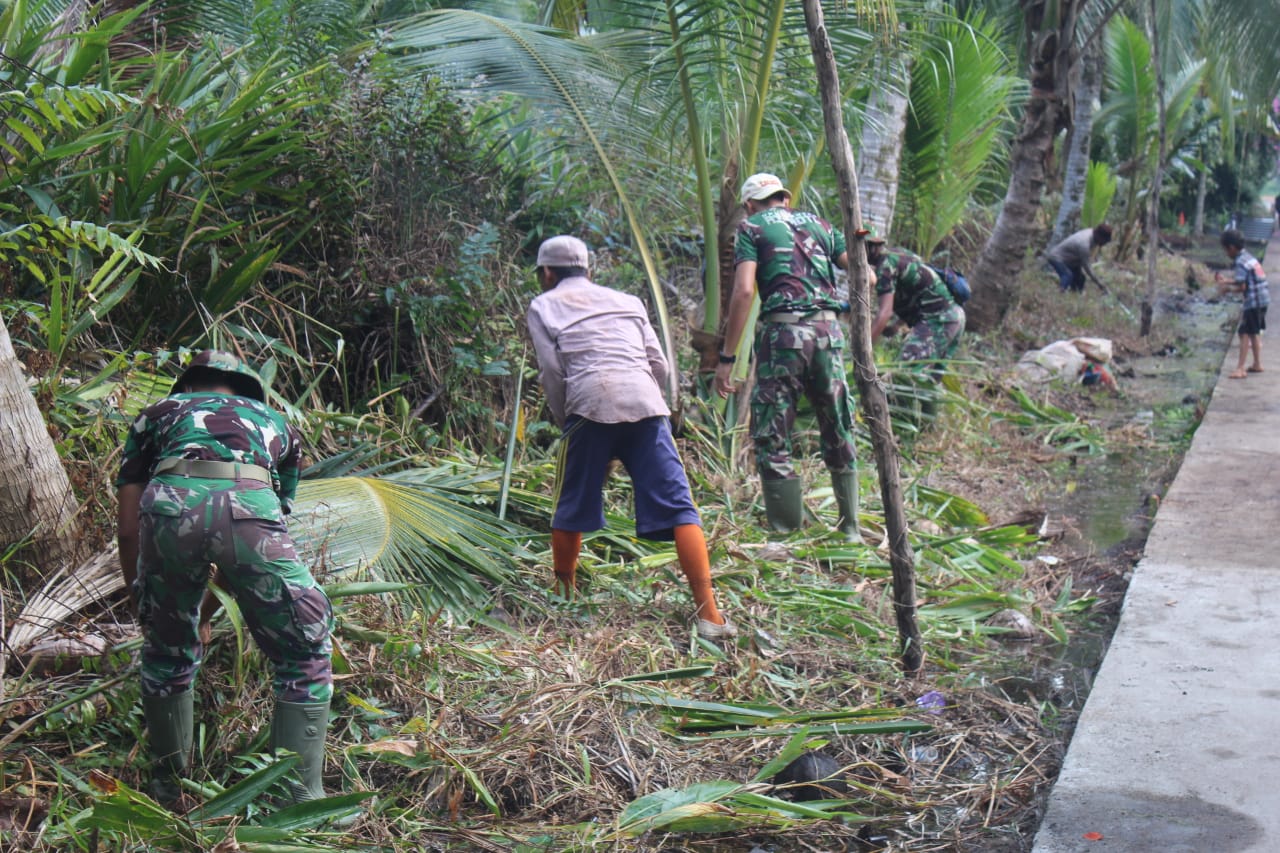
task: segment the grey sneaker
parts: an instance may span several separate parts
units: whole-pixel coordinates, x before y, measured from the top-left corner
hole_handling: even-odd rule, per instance
[[[696,630],[699,637],[709,640],[729,639],[737,636],[737,629],[732,622],[725,618],[724,624],[717,624],[707,620],[699,618],[696,625]]]

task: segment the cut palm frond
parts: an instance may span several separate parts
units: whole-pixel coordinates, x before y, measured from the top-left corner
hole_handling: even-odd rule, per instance
[[[464,614],[489,598],[490,592],[483,583],[502,584],[514,567],[515,542],[531,533],[498,520],[487,510],[466,505],[444,487],[427,483],[366,477],[338,477],[301,483],[291,529],[301,551],[326,575],[346,579],[367,573],[380,580],[395,580],[414,584],[414,593],[425,604]]]
[[[350,580],[364,575],[404,582],[406,592],[422,604],[463,615],[483,606],[491,594],[490,588],[509,579],[521,550],[516,543],[533,534],[515,524],[499,522],[487,509],[468,505],[464,487],[475,478],[438,476],[439,483],[405,481],[405,476],[428,476],[413,471],[396,481],[360,476],[301,481],[289,525],[303,560],[323,579]],[[54,574],[40,591],[24,604],[8,637],[7,648],[19,653],[87,608],[105,604],[125,587],[114,545],[84,563]]]

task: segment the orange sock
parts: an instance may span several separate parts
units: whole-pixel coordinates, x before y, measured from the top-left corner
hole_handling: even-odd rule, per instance
[[[555,591],[567,598],[572,597],[575,591],[575,579],[577,562],[581,546],[582,536],[581,532],[553,529],[551,538],[554,573],[556,578]]]
[[[717,607],[712,589],[709,559],[703,529],[697,524],[686,524],[674,527],[674,537],[678,559],[687,579],[690,590],[697,608],[698,617],[716,624],[724,624],[724,620]]]

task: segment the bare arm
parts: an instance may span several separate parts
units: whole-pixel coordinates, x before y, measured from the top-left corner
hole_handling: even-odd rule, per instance
[[[724,352],[731,355],[737,351],[755,297],[757,261],[743,261],[736,266],[732,293],[730,299],[724,342]],[[718,364],[716,372],[716,388],[723,398],[736,389],[731,381],[732,364]]]
[[[131,612],[137,617],[138,608],[134,593],[134,583],[137,577],[137,567],[139,551],[139,529],[140,501],[145,484],[131,483],[120,487],[117,493],[117,537],[122,576],[129,596]]]
[[[871,331],[871,338],[873,342],[883,333],[893,315],[895,296],[893,291],[878,295],[878,306],[877,313],[873,321]]]

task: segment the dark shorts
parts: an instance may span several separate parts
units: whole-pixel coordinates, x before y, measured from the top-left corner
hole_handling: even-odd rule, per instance
[[[1237,332],[1242,335],[1259,335],[1266,327],[1266,318],[1267,306],[1257,308],[1247,308],[1243,310],[1242,318]]]
[[[622,462],[633,480],[636,533],[641,538],[670,542],[675,526],[701,523],[693,502],[683,465],[676,449],[667,417],[659,416],[636,422],[603,424],[572,416],[566,422],[558,462],[552,528],[586,533],[604,528],[606,524],[603,509],[603,486],[610,462],[616,458]]]

